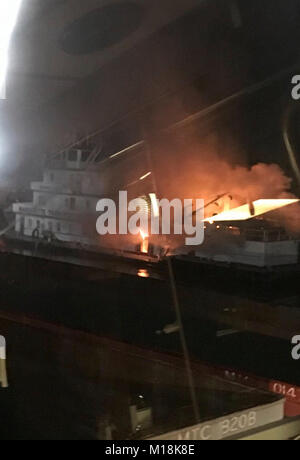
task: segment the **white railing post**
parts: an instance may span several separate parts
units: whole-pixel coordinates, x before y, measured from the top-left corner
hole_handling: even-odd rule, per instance
[[[4,337],[0,335],[0,383],[3,389],[8,387],[7,373],[6,366],[6,341]]]

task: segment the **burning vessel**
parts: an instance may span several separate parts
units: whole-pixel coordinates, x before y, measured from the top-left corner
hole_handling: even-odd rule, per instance
[[[70,249],[92,253],[108,253],[114,256],[146,259],[150,261],[157,261],[165,254],[180,256],[193,256],[197,259],[260,267],[269,267],[293,265],[298,264],[299,254],[298,239],[289,234],[274,215],[279,210],[284,210],[299,203],[299,199],[258,199],[236,207],[232,206],[233,197],[228,194],[223,194],[205,203],[205,242],[192,250],[175,239],[167,238],[154,239],[152,235],[142,229],[136,239],[124,238],[111,250],[106,247],[96,231],[96,209],[98,201],[104,196],[105,186],[99,178],[99,148],[87,143],[61,153],[47,163],[42,182],[32,182],[33,202],[13,203],[14,225],[13,232],[8,227],[7,237],[15,241],[16,245],[26,245],[35,248],[39,247],[58,248],[62,251]],[[141,208],[150,221],[152,213],[159,214],[159,204],[155,194],[150,193],[141,197]],[[217,214],[212,211],[218,209]],[[149,173],[141,179],[152,174]]]

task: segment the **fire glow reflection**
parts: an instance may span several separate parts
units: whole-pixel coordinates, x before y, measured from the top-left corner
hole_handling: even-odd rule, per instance
[[[149,278],[150,275],[149,274],[148,270],[144,269],[140,269],[138,272],[138,276],[142,278]]]

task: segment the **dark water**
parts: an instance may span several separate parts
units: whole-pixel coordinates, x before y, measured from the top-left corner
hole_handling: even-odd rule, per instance
[[[167,276],[143,278],[111,267],[107,269],[81,267],[33,258],[0,254],[0,334],[6,336],[8,345],[8,369],[10,385],[9,390],[0,390],[0,416],[3,422],[0,432],[1,439],[105,439],[108,428],[115,438],[124,439],[152,434],[190,425],[195,422],[180,341],[178,334],[158,334],[165,326],[176,321],[170,286]],[[195,361],[215,363],[248,371],[259,376],[278,379],[300,385],[299,363],[291,360],[290,337],[300,332],[298,292],[267,286],[264,296],[250,293],[256,278],[231,279],[230,283],[215,271],[201,272],[175,267],[178,292],[186,337],[191,355]],[[195,373],[197,395],[203,420],[223,415],[265,401],[264,397],[246,389],[241,392],[226,383],[216,382],[208,371]],[[131,405],[151,410],[152,424],[138,434],[133,428],[129,409]],[[237,329],[239,333],[218,338],[217,331],[226,328]],[[134,269],[141,270],[139,263]],[[241,287],[246,282],[248,289]],[[146,270],[152,268],[144,264]]]

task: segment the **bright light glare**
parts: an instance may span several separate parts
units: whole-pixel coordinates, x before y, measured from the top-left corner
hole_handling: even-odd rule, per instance
[[[248,204],[242,206],[222,213],[205,220],[211,223],[215,222],[230,221],[242,221],[257,217],[267,213],[291,205],[300,201],[297,199],[263,199],[253,202],[255,213],[253,216],[251,213]]]
[[[21,6],[22,0],[1,0],[0,5],[0,83],[1,95],[5,95],[5,84],[6,76],[8,65],[8,54],[10,42],[13,31],[16,24],[19,11]]]

